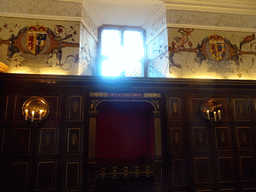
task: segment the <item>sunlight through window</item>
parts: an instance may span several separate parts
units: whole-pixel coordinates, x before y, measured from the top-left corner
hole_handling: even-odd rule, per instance
[[[138,77],[143,77],[144,74],[143,61],[145,53],[144,46],[143,35],[142,31],[130,30],[106,29],[104,29],[101,34],[101,60],[102,60],[101,64],[102,76],[115,76]]]

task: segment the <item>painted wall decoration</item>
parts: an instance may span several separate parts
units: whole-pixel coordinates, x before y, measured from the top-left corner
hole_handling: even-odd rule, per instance
[[[5,22],[2,27],[0,33],[9,33],[9,38],[5,39],[0,36],[0,46],[7,45],[7,61],[16,63],[16,67],[24,66],[33,67],[50,67],[54,64],[64,70],[69,70],[74,63],[78,63],[78,55],[67,55],[66,58],[63,58],[62,49],[66,47],[72,47],[79,48],[79,43],[73,42],[75,41],[74,37],[77,33],[76,29],[78,24],[70,25],[69,29],[62,25],[54,25],[53,30],[47,27],[38,23],[23,27],[23,26],[16,24],[9,23]],[[54,63],[49,59],[53,58],[53,54],[58,61]],[[14,29],[18,27],[21,29],[15,31],[14,34]]]
[[[92,72],[86,72],[89,68],[80,66],[85,64],[84,60],[86,60],[86,64],[91,66],[92,62],[96,55],[95,51],[97,46],[96,41],[93,39],[80,22],[61,21],[28,19],[6,18],[0,21],[0,61],[6,64],[10,67],[7,73],[21,73],[44,74],[76,75],[92,75]],[[80,34],[82,31],[89,38],[84,38],[81,41]]]
[[[169,45],[168,49],[169,55],[169,77],[188,78],[205,78],[228,79],[256,79],[256,68],[255,64],[256,52],[256,42],[254,33],[244,32],[214,31],[210,30],[206,30],[178,28],[168,28],[168,39]]]

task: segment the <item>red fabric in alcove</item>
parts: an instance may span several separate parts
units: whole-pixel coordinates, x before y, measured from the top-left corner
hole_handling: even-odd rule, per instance
[[[97,108],[98,111],[96,129],[96,159],[98,163],[103,164],[111,164],[134,163],[144,163],[149,161],[154,158],[154,119],[153,112],[154,108],[150,103],[144,102],[102,102]]]

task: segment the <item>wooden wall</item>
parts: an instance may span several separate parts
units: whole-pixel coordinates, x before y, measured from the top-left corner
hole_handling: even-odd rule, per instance
[[[161,114],[162,144],[162,158],[157,162],[150,162],[141,166],[149,165],[152,172],[155,165],[163,171],[158,175],[153,187],[148,190],[155,191],[211,191],[215,192],[224,191],[248,192],[256,190],[255,149],[255,121],[256,113],[255,104],[256,100],[255,81],[214,80],[150,79],[135,78],[129,79],[105,79],[89,77],[30,75],[0,74],[1,91],[0,114],[0,173],[3,180],[3,187],[9,191],[90,191],[97,190],[97,182],[91,178],[92,169],[103,169],[99,166],[88,164],[89,136],[89,122],[92,100],[90,93],[159,93],[161,97],[146,99],[158,103]],[[37,127],[25,122],[21,113],[21,109],[24,101],[31,96],[42,96],[47,100],[50,106],[49,116]],[[223,110],[221,121],[216,122],[207,120],[200,114],[200,105],[208,98],[214,98],[222,104]],[[78,135],[75,144],[71,143],[73,134]],[[123,183],[132,183],[131,179],[123,179]],[[135,164],[130,164],[125,166],[137,168]],[[122,97],[116,98],[111,99],[132,99]],[[136,184],[136,175],[132,179]],[[118,191],[129,191],[127,188]],[[144,191],[136,187],[136,191]],[[147,178],[152,182],[152,176]],[[77,107],[74,111],[74,102]],[[104,182],[99,184],[104,187]]]

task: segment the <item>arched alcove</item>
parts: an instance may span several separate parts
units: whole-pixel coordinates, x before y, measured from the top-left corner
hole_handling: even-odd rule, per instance
[[[91,93],[91,108],[89,122],[88,171],[88,175],[89,183],[88,188],[92,191],[102,191],[101,189],[109,188],[112,191],[154,191],[161,186],[160,181],[162,177],[161,161],[162,157],[161,134],[161,121],[159,101],[160,94],[149,94],[145,93],[143,97],[139,94],[133,94],[141,98],[130,98],[124,97],[114,98],[107,96],[115,94],[103,93]],[[118,97],[123,94],[116,94]],[[131,94],[125,94],[130,96]],[[145,189],[140,188],[141,186]]]
[[[122,159],[122,163],[149,163],[151,160],[155,162],[162,159],[161,134],[161,121],[158,100],[139,100],[133,99],[129,100],[119,99],[98,99],[96,100],[92,99],[89,123],[89,148],[88,155],[90,164],[119,164],[118,159]],[[129,151],[129,144],[133,146],[135,144],[129,141],[141,140],[140,135],[144,140],[146,144],[141,143],[139,147],[143,146],[142,152],[138,149],[138,155],[130,155],[135,153],[136,149],[131,153],[129,155],[125,154],[125,146]],[[111,158],[112,149],[117,149],[118,147],[111,144],[115,139],[111,134],[111,132],[117,134],[115,138],[120,140],[118,145],[121,145],[121,150],[115,150]],[[123,149],[124,158],[120,156],[115,156],[121,154]],[[104,162],[104,155],[106,159],[111,161]],[[107,152],[104,152],[104,147]],[[142,155],[141,152],[146,154]]]

